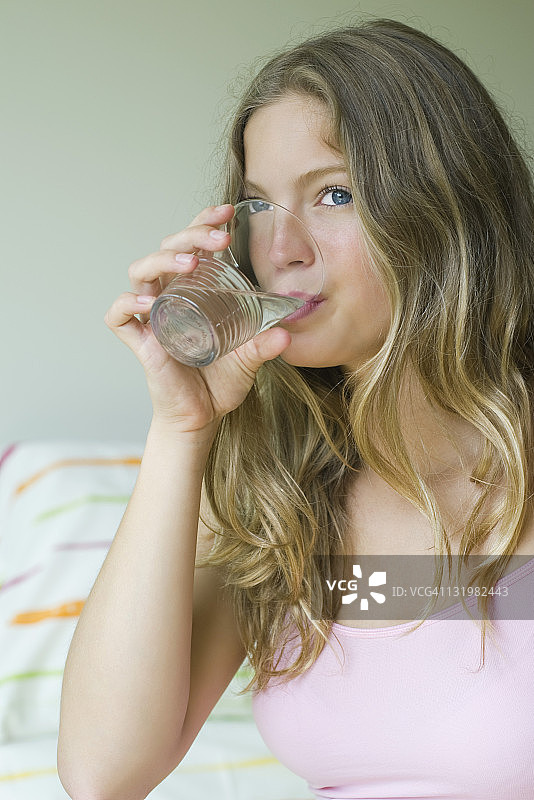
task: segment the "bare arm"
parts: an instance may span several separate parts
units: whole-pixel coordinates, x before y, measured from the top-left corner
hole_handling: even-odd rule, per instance
[[[124,292],[106,313],[106,324],[135,354],[144,368],[153,407],[153,418],[135,488],[119,528],[82,613],[69,650],[63,682],[58,749],[58,771],[63,784],[73,800],[142,800],[180,761],[245,656],[224,591],[222,576],[215,569],[194,569],[196,550],[209,547],[210,533],[199,521],[203,473],[220,419],[244,400],[263,361],[276,357],[289,343],[290,335],[280,328],[265,331],[233,352],[200,370],[180,364],[167,354],[154,337],[148,318],[152,302],[172,276],[193,271],[198,263],[195,251],[221,249],[209,233],[233,215],[233,206],[204,209],[188,228],[163,240],[161,250],[133,263],[129,271],[133,292]],[[176,254],[192,254],[188,264],[176,262]]]
[[[220,582],[213,570],[196,570],[194,653],[191,648],[193,617],[193,581],[202,475],[210,442],[175,435],[166,427],[151,426],[136,486],[112,545],[88,599],[73,638],[66,665],[62,697],[58,761],[59,776],[73,798],[137,800],[146,796],[180,761],[217,700],[245,657],[227,604],[221,598]],[[182,731],[187,713],[187,745],[183,746]],[[208,546],[208,537],[199,539],[198,549]],[[190,671],[194,691],[190,694]]]

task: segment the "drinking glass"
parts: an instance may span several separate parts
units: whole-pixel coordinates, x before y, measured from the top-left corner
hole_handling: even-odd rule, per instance
[[[198,252],[199,264],[192,273],[174,278],[153,304],[150,321],[155,336],[168,353],[181,363],[196,367],[205,366],[235,349],[264,330],[293,315],[307,305],[311,310],[324,283],[324,263],[319,247],[304,223],[293,213],[277,204],[255,199],[237,203],[233,218],[224,226],[231,236],[228,248],[213,254],[202,251]]]

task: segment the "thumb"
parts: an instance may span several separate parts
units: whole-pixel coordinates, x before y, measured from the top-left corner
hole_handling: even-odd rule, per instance
[[[236,352],[245,367],[249,370],[255,373],[264,362],[273,359],[279,355],[288,347],[291,342],[291,336],[289,332],[282,328],[278,327],[274,327],[259,334],[251,340],[242,345]]]

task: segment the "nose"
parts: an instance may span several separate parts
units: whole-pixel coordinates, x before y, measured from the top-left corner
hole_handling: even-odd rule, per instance
[[[270,241],[267,253],[270,262],[278,269],[282,270],[290,268],[311,266],[315,260],[315,255],[313,243],[306,231],[303,223],[297,218],[288,213],[282,213],[275,209],[270,236]]]

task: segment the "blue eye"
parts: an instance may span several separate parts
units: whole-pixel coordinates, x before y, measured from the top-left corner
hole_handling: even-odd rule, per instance
[[[254,199],[249,201],[248,206],[250,214],[256,214],[262,211],[272,210],[272,205],[265,201],[263,201],[258,199]]]
[[[322,200],[326,206],[340,206],[352,203],[353,198],[351,193],[349,190],[342,187],[328,187],[322,196]],[[326,198],[330,198],[331,202],[325,202]]]

